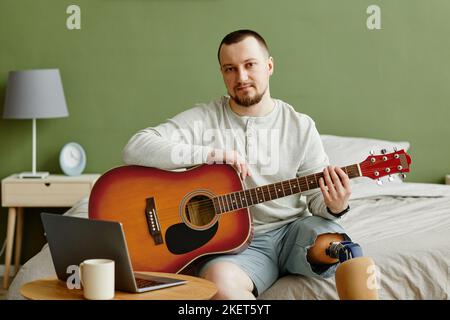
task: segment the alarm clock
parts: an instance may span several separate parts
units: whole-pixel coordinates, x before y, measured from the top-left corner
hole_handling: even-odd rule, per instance
[[[79,143],[71,142],[64,145],[60,152],[59,162],[62,170],[66,175],[71,176],[75,176],[79,175],[84,171],[86,164],[86,154],[83,148]]]

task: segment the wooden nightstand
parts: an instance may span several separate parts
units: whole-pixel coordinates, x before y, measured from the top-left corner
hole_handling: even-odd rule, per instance
[[[78,201],[89,194],[95,182],[101,176],[98,174],[85,174],[78,176],[50,175],[43,179],[19,179],[17,173],[2,180],[2,207],[9,207],[8,214],[7,231],[5,261],[4,279],[3,283],[4,289],[8,288],[9,282],[9,275],[13,245],[15,240],[15,273],[19,268],[21,250],[23,227],[23,209],[26,207],[71,207]]]

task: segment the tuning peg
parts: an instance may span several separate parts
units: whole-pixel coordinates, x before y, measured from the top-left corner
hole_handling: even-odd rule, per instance
[[[369,151],[370,155],[374,155],[374,150],[371,150]]]
[[[402,180],[406,179],[406,174],[404,173],[403,172],[400,176]]]
[[[387,150],[385,149],[381,149],[381,153],[384,154],[388,153],[387,152]]]
[[[381,186],[382,184],[383,186],[383,181],[382,181],[379,179],[377,179],[377,184]]]
[[[397,152],[398,150],[398,149],[395,145],[393,148],[394,152]]]
[[[393,180],[394,182],[394,177],[390,175],[389,174],[388,181],[392,182]]]

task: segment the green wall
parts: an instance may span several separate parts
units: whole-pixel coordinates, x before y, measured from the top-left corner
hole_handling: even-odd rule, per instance
[[[65,142],[76,141],[83,145],[88,157],[86,172],[102,172],[121,163],[121,150],[131,135],[141,128],[156,124],[198,102],[209,101],[225,92],[216,59],[217,45],[225,34],[239,28],[254,28],[266,38],[275,60],[275,73],[271,81],[272,96],[286,100],[298,110],[313,117],[321,133],[410,141],[413,164],[408,181],[441,183],[449,168],[450,149],[443,144],[450,136],[449,116],[450,86],[450,20],[450,2],[446,0],[343,0],[291,1],[195,0],[125,0],[0,0],[0,104],[3,105],[6,79],[10,70],[41,68],[60,68],[70,115],[67,119],[38,120],[38,169],[61,174],[57,155]],[[0,120],[0,177],[31,169],[31,120]],[[26,211],[23,261],[32,256],[44,242],[38,215],[39,209]],[[66,29],[67,8],[71,3],[81,6],[81,30]],[[366,9],[371,3],[381,7],[381,30],[368,30]],[[4,238],[6,226],[6,210],[2,209],[0,220],[0,241]]]

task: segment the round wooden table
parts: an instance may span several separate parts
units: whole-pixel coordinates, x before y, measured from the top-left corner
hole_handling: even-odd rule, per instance
[[[187,280],[185,284],[175,286],[141,293],[133,293],[116,291],[113,300],[206,300],[211,298],[216,294],[217,289],[214,283],[204,279],[186,275],[166,273],[150,272],[139,272],[152,275],[163,276]],[[33,281],[25,284],[21,287],[20,291],[23,296],[29,299],[36,300],[84,300],[83,289],[68,289],[66,283],[56,278],[47,278]]]

